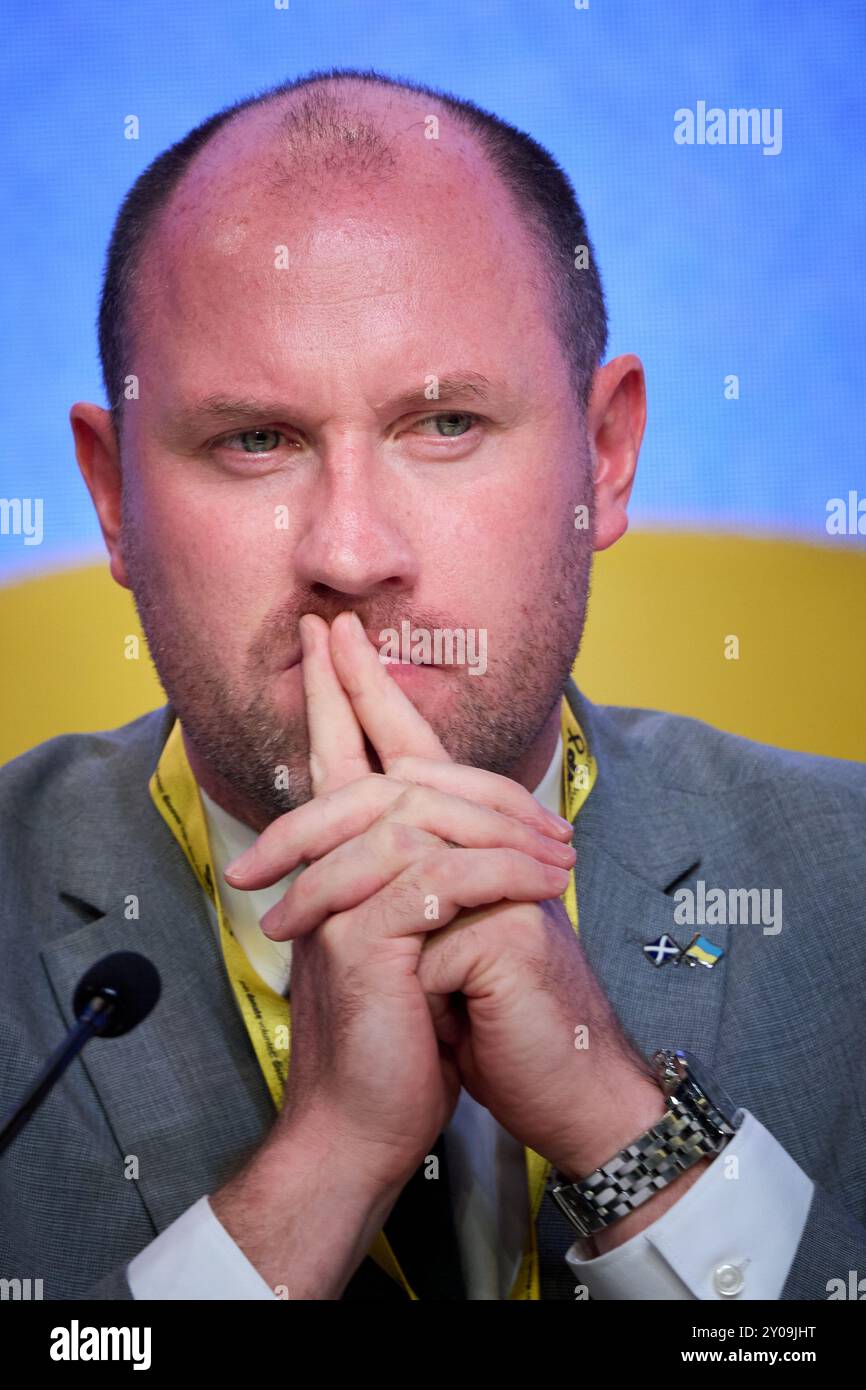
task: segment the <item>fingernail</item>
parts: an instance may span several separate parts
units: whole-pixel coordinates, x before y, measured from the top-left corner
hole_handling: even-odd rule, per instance
[[[576,851],[572,845],[560,845],[558,850],[554,851],[559,855],[561,864],[565,867],[571,867],[576,861]]]
[[[243,877],[248,868],[249,863],[248,852],[244,852],[225,866],[224,872],[224,876],[239,877]]]
[[[350,625],[353,632],[356,637],[366,639],[366,634],[360,619],[357,613],[353,611],[349,611]]]
[[[561,837],[567,836],[570,839],[573,834],[573,826],[568,820],[557,815],[551,812],[545,812],[548,822],[557,835]]]
[[[279,914],[278,909],[281,904],[277,904],[266,912],[261,919],[259,924],[262,931],[266,936],[272,939],[279,926]]]

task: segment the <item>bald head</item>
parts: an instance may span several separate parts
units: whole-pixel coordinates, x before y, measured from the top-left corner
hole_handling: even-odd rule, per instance
[[[355,353],[372,344],[405,365],[412,361],[420,384],[440,373],[461,314],[468,319],[464,358],[483,361],[490,338],[511,345],[511,370],[517,379],[562,356],[555,333],[553,301],[542,257],[513,200],[476,140],[443,113],[431,127],[429,105],[416,94],[344,83],[334,91],[316,88],[243,111],[199,151],[156,219],[140,260],[131,304],[132,352],[129,365],[150,401],[163,397],[179,408],[217,389],[226,364],[242,344],[248,390],[268,384],[272,400],[279,395],[284,371],[299,382],[294,399],[307,395],[301,379],[330,356],[351,370]],[[536,342],[532,359],[518,360]]]
[[[197,213],[220,202],[222,209],[209,224],[217,246],[227,252],[241,244],[261,202],[281,201],[287,212],[367,198],[398,187],[431,219],[450,207],[449,198],[462,207],[471,188],[477,185],[492,218],[504,218],[523,249],[525,272],[542,296],[577,399],[585,404],[594,371],[606,347],[606,319],[602,290],[583,217],[567,177],[547,152],[530,137],[472,104],[426,86],[396,81],[378,73],[344,69],[312,74],[230,107],[205,122],[155,160],[131,189],[119,213],[109,250],[100,309],[100,351],[106,389],[116,426],[120,424],[125,399],[136,398],[133,361],[139,329],[145,324],[164,269],[166,244],[159,236],[186,235],[201,255],[201,239],[194,231]],[[243,190],[246,207],[239,206],[238,191]]]

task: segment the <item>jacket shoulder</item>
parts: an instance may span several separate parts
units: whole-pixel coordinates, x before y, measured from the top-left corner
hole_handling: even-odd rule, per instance
[[[58,735],[23,753],[0,768],[0,815],[6,823],[12,820],[31,827],[64,823],[80,811],[83,799],[96,794],[121,799],[124,788],[145,782],[155,766],[174,717],[170,706],[163,706],[113,730]]]
[[[730,733],[695,718],[648,709],[612,706],[592,706],[593,722],[600,747],[612,758],[625,759],[639,766],[641,773],[652,782],[695,795],[713,796],[759,784],[774,784],[783,790],[851,801],[866,811],[866,763],[788,750]]]

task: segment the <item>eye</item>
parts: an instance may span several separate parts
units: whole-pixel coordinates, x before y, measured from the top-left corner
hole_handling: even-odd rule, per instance
[[[216,442],[218,447],[227,447],[235,440],[245,441],[240,451],[252,454],[263,454],[271,452],[278,446],[278,442],[283,436],[281,431],[268,428],[245,430],[234,435],[228,436]]]
[[[437,428],[442,427],[440,437],[447,438],[461,438],[480,417],[470,413],[460,412],[448,412],[430,416],[416,422],[416,427],[427,424],[433,423]]]

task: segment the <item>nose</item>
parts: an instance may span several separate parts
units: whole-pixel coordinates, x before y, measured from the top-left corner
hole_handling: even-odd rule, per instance
[[[412,587],[418,576],[418,555],[413,536],[411,499],[395,470],[377,458],[374,449],[342,449],[339,458],[325,458],[314,488],[305,500],[309,511],[292,555],[297,583],[312,589],[328,589],[358,598],[384,589],[396,591]]]

